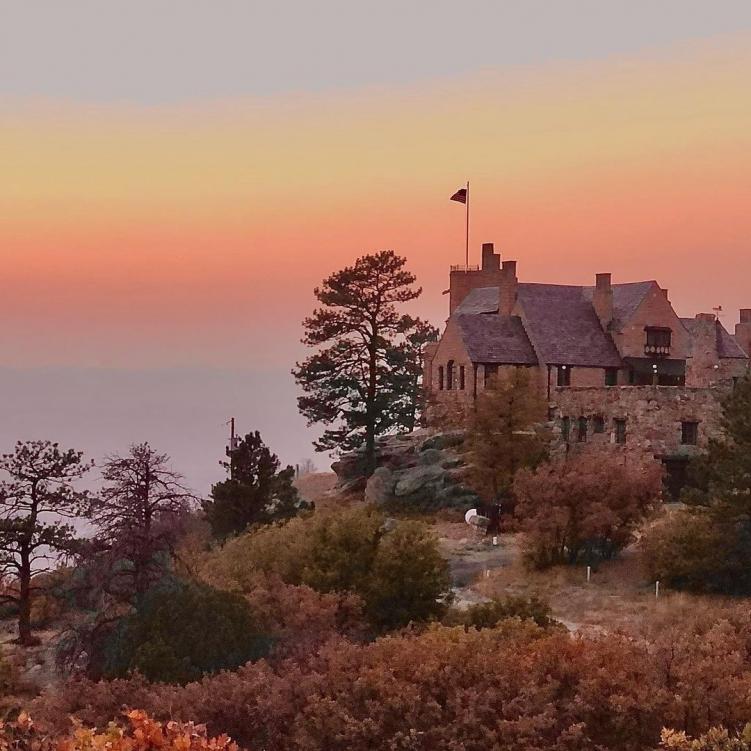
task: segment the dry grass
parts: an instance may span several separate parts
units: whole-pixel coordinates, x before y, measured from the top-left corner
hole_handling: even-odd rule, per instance
[[[693,612],[700,608],[720,609],[730,602],[729,598],[674,592],[661,587],[659,599],[655,597],[655,585],[644,578],[638,550],[633,548],[626,551],[616,560],[604,563],[592,572],[590,582],[586,582],[586,566],[558,567],[544,571],[530,571],[522,564],[520,536],[516,534],[501,534],[496,554],[489,554],[489,540],[477,543],[464,524],[463,537],[460,525],[435,525],[441,532],[441,543],[446,554],[453,563],[460,561],[465,568],[473,562],[482,568],[471,583],[460,590],[460,596],[472,602],[481,597],[534,596],[549,602],[554,616],[572,630],[620,630],[637,631],[659,621],[674,621],[684,613]]]
[[[349,506],[353,503],[362,501],[362,494],[356,495],[349,495],[343,494],[336,489],[337,477],[334,472],[320,472],[304,475],[293,482],[300,494],[305,500],[314,502],[317,510],[327,511]]]

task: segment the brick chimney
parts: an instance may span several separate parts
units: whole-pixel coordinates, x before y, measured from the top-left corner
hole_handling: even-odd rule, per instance
[[[500,254],[495,254],[494,249],[494,243],[482,243],[482,262],[481,269],[484,271],[498,271],[500,268]]]
[[[511,315],[517,300],[517,290],[518,282],[516,272],[516,261],[503,261],[501,269],[499,291],[499,314],[504,315]]]
[[[607,330],[613,319],[613,293],[610,273],[598,273],[596,276],[596,282],[593,297],[593,303],[595,311],[599,319],[603,329]]]
[[[751,309],[740,309],[740,323],[737,324],[735,328],[735,337],[737,342],[747,354],[751,357]]]

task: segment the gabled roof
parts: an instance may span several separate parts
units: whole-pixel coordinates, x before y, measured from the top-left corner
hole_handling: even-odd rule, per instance
[[[658,284],[654,281],[643,281],[641,282],[625,283],[612,285],[613,297],[613,317],[612,328],[616,331],[620,331],[628,320],[631,318],[650,290]]]
[[[715,321],[716,335],[716,343],[718,355],[721,359],[748,359],[746,354],[732,335],[727,331],[719,320]],[[680,320],[691,335],[693,340],[695,328],[697,322],[695,318],[681,318]]]
[[[518,301],[522,310],[525,329],[539,357],[547,364],[561,364],[595,367],[620,367],[622,362],[612,339],[602,328],[591,301],[587,299],[584,287],[546,284],[520,283],[518,287]]]
[[[466,349],[472,362],[526,365],[535,365],[538,361],[519,316],[500,316],[496,313],[460,313],[457,308],[456,320]]]

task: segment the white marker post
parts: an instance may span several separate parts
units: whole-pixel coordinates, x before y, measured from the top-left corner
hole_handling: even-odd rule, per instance
[[[655,584],[655,598],[658,599],[659,597],[659,591],[660,583],[658,579]]]
[[[589,566],[587,566],[587,583],[590,583],[591,577],[591,567]]]

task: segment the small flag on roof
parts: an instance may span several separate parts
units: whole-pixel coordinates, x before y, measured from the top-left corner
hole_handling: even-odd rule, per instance
[[[455,201],[466,204],[467,200],[467,188],[463,187],[458,190],[451,196],[450,200]]]

